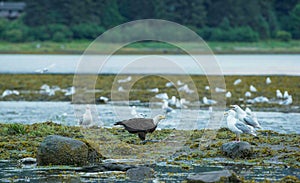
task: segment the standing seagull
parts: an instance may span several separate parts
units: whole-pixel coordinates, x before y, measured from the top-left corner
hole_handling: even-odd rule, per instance
[[[256,116],[249,114],[248,114],[242,109],[237,105],[232,105],[230,106],[234,108],[233,109],[236,113],[238,119],[244,123],[251,126],[255,128],[261,128],[261,127],[258,121],[257,120]]]
[[[118,122],[117,122],[113,125],[120,125],[124,126],[126,130],[130,133],[137,133],[139,138],[142,140],[145,140],[147,135],[145,134],[154,132],[157,127],[158,123],[163,119],[165,119],[165,116],[163,115],[158,115],[153,118],[154,119],[144,118],[135,118]]]
[[[240,120],[236,118],[236,112],[232,109],[228,111],[224,114],[228,114],[227,119],[227,125],[230,130],[234,133],[236,134],[236,139],[239,143],[240,139],[240,134],[245,133],[250,134],[256,136],[254,129],[250,126],[243,123],[239,121]]]
[[[251,84],[249,88],[251,92],[257,92],[257,89],[252,85]]]
[[[277,89],[276,92],[276,97],[280,99],[284,98],[283,97],[283,95],[279,89]]]
[[[83,115],[82,122],[81,120],[80,125],[87,126],[91,125],[93,121],[93,120],[91,112],[90,107],[91,106],[87,105],[85,113]]]
[[[266,84],[271,84],[271,80],[270,77],[267,77],[266,80]]]

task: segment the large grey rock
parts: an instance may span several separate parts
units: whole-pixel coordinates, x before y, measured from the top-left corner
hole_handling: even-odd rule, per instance
[[[187,181],[190,183],[212,183],[216,182],[229,183],[234,183],[241,182],[241,180],[232,172],[228,170],[220,170],[222,171],[218,171],[204,172],[196,174],[192,174],[187,177]]]
[[[126,171],[126,176],[130,178],[130,180],[135,181],[143,181],[145,179],[149,178],[153,178],[154,176],[154,170],[151,168],[142,166],[137,168],[132,168]]]
[[[252,156],[253,152],[253,148],[251,146],[248,142],[230,142],[223,144],[221,147],[221,151],[222,151],[224,155],[233,158],[244,158]]]
[[[56,135],[50,135],[49,137],[48,135],[40,145],[38,149],[37,155],[37,159],[38,165],[42,166],[45,165],[68,165],[81,166],[86,165],[88,164],[90,159],[89,154],[95,155],[95,152],[91,152],[90,147],[87,146],[84,142],[70,138]]]

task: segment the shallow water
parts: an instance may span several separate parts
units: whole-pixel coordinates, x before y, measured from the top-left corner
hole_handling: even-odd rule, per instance
[[[64,181],[69,182],[135,182],[125,179],[125,172],[99,172],[89,173],[80,171],[80,168],[64,166],[39,167],[31,166],[20,167],[16,161],[12,161],[0,160],[0,182],[23,182],[60,182]],[[228,169],[233,171],[247,179],[253,179],[257,181],[262,181],[266,179],[273,181],[280,179],[288,175],[295,176],[299,178],[298,169],[290,168],[285,168],[263,167],[239,165],[235,165],[224,167],[225,166],[197,165],[187,162],[184,162],[192,167],[188,170],[183,169],[177,165],[169,165],[165,163],[158,163],[151,166],[155,171],[155,177],[147,182],[155,182],[159,181],[170,182],[181,182],[186,179],[189,174],[201,172],[214,171]]]
[[[85,110],[86,105],[74,105],[69,102],[36,102],[14,101],[2,101],[0,104],[0,122],[5,123],[18,123],[29,124],[41,122],[50,121],[66,125],[77,125],[80,117],[82,116]],[[201,129],[205,128],[209,125],[211,113],[207,110],[183,109],[176,109],[174,113],[170,113],[167,115],[167,119],[160,123],[158,128],[183,129]],[[300,134],[300,113],[263,112],[255,111],[263,129],[275,131],[281,133],[293,133]],[[110,104],[104,104],[102,105],[95,105],[95,108],[92,108],[93,119],[97,125],[107,127],[112,127],[115,122],[124,119],[132,118],[131,112],[131,108],[125,105],[120,104],[116,105]],[[137,106],[136,110],[139,113],[144,113],[149,117],[162,112],[159,106],[150,108],[147,106]],[[225,118],[216,125],[225,126]]]

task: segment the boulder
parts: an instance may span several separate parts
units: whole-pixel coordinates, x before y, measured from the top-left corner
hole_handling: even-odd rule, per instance
[[[92,148],[85,143],[81,141],[66,137],[55,135],[51,135],[46,137],[40,145],[38,149],[37,156],[37,162],[39,166],[52,165],[64,165],[83,166],[92,163],[94,163],[90,161],[95,161],[96,157],[94,157],[100,154],[95,151],[90,149]]]
[[[135,181],[143,181],[145,179],[153,178],[154,176],[154,170],[151,168],[143,166],[136,168],[132,168],[126,171],[126,176],[130,178],[130,180]]]
[[[221,150],[225,156],[227,156],[231,158],[244,158],[251,157],[253,153],[253,149],[249,143],[247,142],[229,142],[227,143],[226,143],[221,146]]]
[[[192,183],[211,183],[220,182],[225,183],[223,182],[234,183],[241,182],[241,180],[232,172],[228,170],[220,170],[222,171],[218,171],[204,172],[196,174],[192,174],[187,177],[187,182]]]

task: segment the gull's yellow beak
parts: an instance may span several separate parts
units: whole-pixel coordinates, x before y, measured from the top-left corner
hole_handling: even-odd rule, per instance
[[[163,115],[159,118],[162,119],[166,119],[166,116]]]
[[[234,108],[235,106],[234,105],[230,105],[230,107]]]

